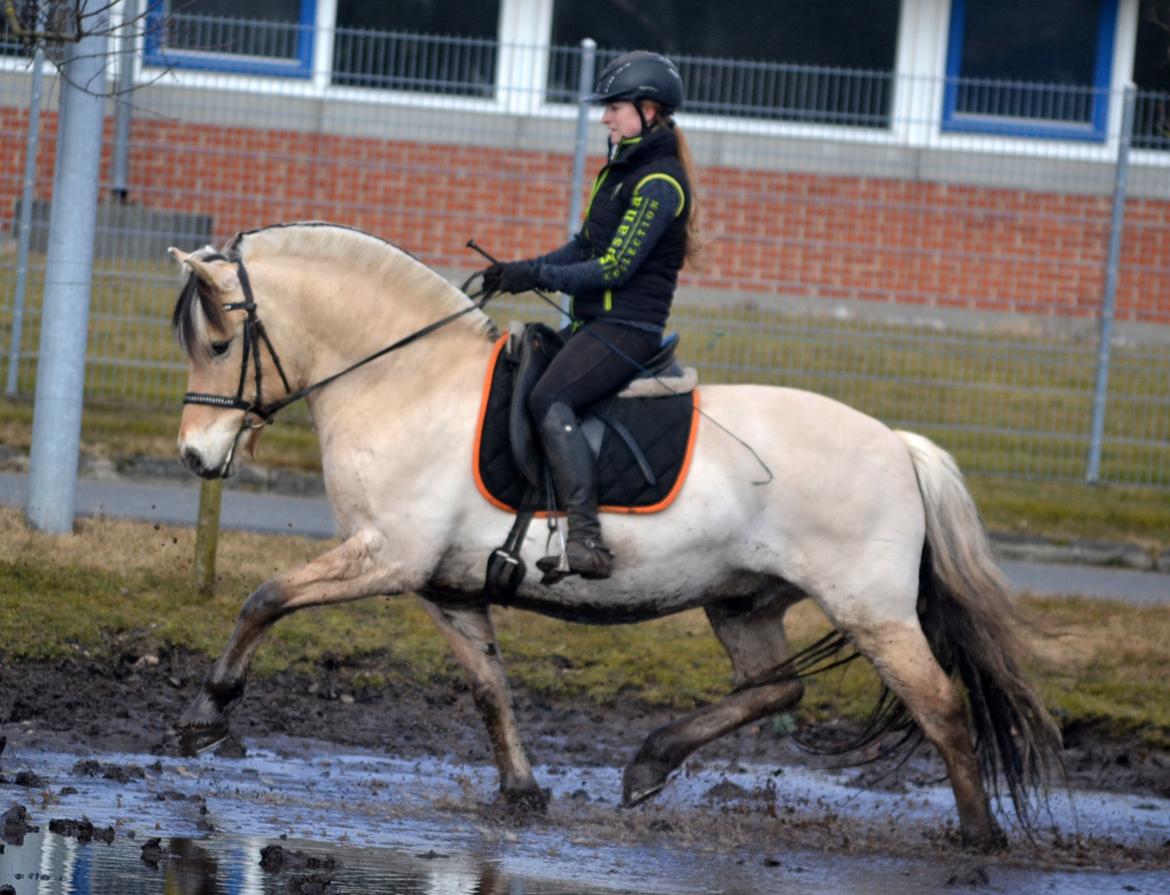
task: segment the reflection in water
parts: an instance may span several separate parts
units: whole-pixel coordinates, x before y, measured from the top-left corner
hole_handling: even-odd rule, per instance
[[[165,895],[215,895],[219,891],[217,887],[218,863],[210,853],[190,839],[178,838],[170,840],[168,849],[164,852],[165,868]]]
[[[556,808],[550,822],[520,829],[500,828],[476,807],[495,793],[495,769],[430,759],[403,759],[326,750],[308,757],[295,750],[290,757],[260,750],[243,760],[155,761],[145,782],[77,776],[73,754],[30,752],[43,779],[70,785],[29,812],[40,829],[0,852],[0,885],[12,885],[18,895],[280,895],[324,889],[339,895],[582,895],[602,891],[692,895],[717,889],[732,892],[797,891],[822,895],[936,895],[956,873],[953,855],[929,853],[917,858],[786,849],[781,838],[770,839],[775,824],[756,802],[711,801],[710,792],[724,782],[747,794],[765,776],[759,768],[697,770],[676,781],[661,803],[668,833],[676,823],[688,829],[688,837],[660,836],[645,815],[640,821],[575,795],[620,791],[620,770],[607,768],[564,768],[551,777]],[[1079,867],[1013,866],[1010,861],[987,865],[996,891],[1039,891],[1091,895],[1106,891],[1170,892],[1170,871],[1164,869],[1164,844],[1170,837],[1170,801],[1144,796],[1095,794],[1074,813],[1057,805],[1053,833],[1103,837],[1095,853],[1107,867],[1117,847],[1132,850],[1132,869],[1117,866],[1107,876]],[[893,818],[913,835],[954,811],[949,789],[919,786],[904,794],[859,790],[847,781],[789,767],[784,778],[787,798],[816,823],[858,831],[862,840]],[[85,817],[119,832],[114,844],[86,843],[48,832],[50,819]],[[287,866],[271,873],[260,866],[261,849],[268,845],[338,862],[333,869]],[[31,801],[30,791],[0,784],[0,813],[15,800]],[[219,830],[249,830],[252,836],[200,835],[211,820]],[[157,834],[153,864],[143,860],[143,847]],[[120,763],[146,765],[141,756],[118,756]],[[729,810],[735,820],[724,836]]]
[[[410,856],[384,849],[329,849],[310,843],[282,843],[286,850],[294,850],[301,856],[336,859],[333,870],[294,865],[272,873],[260,868],[260,850],[268,840],[250,838],[194,840],[187,838],[162,839],[156,849],[145,852],[158,861],[144,861],[143,845],[149,840],[120,838],[111,845],[94,842],[80,844],[76,840],[42,831],[25,835],[23,845],[9,844],[0,856],[0,883],[14,886],[17,895],[253,895],[282,895],[293,890],[294,881],[333,882],[328,891],[340,895],[388,891],[400,895],[569,895],[587,895],[588,889],[519,879],[505,875],[497,863],[464,856],[435,855]]]

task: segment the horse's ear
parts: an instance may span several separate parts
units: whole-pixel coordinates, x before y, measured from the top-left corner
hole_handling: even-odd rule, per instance
[[[187,254],[174,247],[169,247],[168,251],[175,260],[194,273],[201,280],[213,287],[216,291],[227,293],[239,287],[239,279],[235,266],[226,260],[203,261],[194,254]]]

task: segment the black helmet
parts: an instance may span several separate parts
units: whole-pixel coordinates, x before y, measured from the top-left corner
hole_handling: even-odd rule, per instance
[[[648,51],[634,51],[618,57],[603,69],[598,79],[595,93],[586,98],[589,102],[605,103],[625,100],[634,102],[644,99],[656,100],[663,107],[665,114],[670,114],[682,105],[684,98],[683,83],[677,68],[667,57]]]

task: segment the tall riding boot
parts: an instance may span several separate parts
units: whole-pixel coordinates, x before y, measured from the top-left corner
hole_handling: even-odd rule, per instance
[[[602,540],[598,509],[598,497],[595,465],[593,456],[575,413],[566,403],[556,402],[551,406],[538,426],[546,460],[549,465],[557,494],[565,505],[568,524],[566,554],[570,570],[588,579],[600,579],[611,576],[612,553]],[[559,564],[559,556],[550,556],[539,560],[537,564],[543,571],[552,572]]]

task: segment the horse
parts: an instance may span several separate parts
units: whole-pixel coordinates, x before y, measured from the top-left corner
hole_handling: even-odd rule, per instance
[[[982,521],[952,456],[921,435],[893,430],[866,414],[813,392],[759,385],[704,385],[689,473],[674,503],[657,514],[608,514],[604,525],[617,562],[609,580],[569,577],[550,587],[530,576],[505,604],[563,619],[602,624],[636,622],[701,606],[730,661],[734,685],[726,697],[652,730],[622,775],[623,805],[635,805],[658,793],[689,754],[726,733],[798,705],[812,652],[822,658],[845,645],[874,665],[885,687],[886,719],[926,738],[941,754],[953,791],[962,843],[990,849],[1007,845],[988,792],[1000,803],[1002,780],[1026,832],[1059,759],[1060,733],[1025,674],[1024,622],[992,555]],[[487,729],[503,802],[540,811],[548,803],[523,746],[484,588],[483,565],[513,517],[477,493],[472,470],[478,406],[497,329],[480,304],[408,252],[370,233],[322,221],[277,224],[238,234],[221,249],[169,250],[187,275],[171,323],[188,361],[188,388],[177,440],[182,463],[203,478],[229,477],[254,448],[273,412],[303,396],[319,437],[324,484],[342,543],[306,564],[264,582],[244,601],[233,632],[176,726],[189,753],[217,746],[229,735],[229,714],[242,700],[250,660],[270,626],[293,611],[380,595],[414,594],[451,647]],[[785,612],[802,600],[813,599],[839,634],[795,656],[785,632]],[[519,549],[529,564],[543,552],[542,539],[530,533]]]

